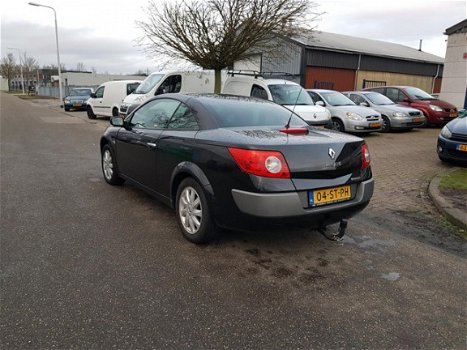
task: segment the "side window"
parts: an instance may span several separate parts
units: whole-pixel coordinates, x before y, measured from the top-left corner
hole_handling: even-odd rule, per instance
[[[399,89],[393,88],[387,88],[386,96],[394,102],[399,102],[403,101],[405,97],[404,96],[400,91]]]
[[[376,92],[383,94],[384,96],[385,94],[385,88],[374,88],[370,90]]]
[[[173,75],[168,77],[162,82],[160,86],[157,90],[155,94],[174,93],[180,92],[181,88],[181,83],[182,79],[181,75]]]
[[[128,95],[134,92],[139,85],[141,83],[130,83],[128,84],[127,85],[127,95]]]
[[[135,112],[130,122],[130,126],[137,128],[144,128],[159,129],[166,128],[169,120],[177,109],[180,104],[180,102],[173,100],[166,99],[164,100],[160,100],[152,101],[144,105],[139,109]]]
[[[199,126],[194,114],[186,105],[180,104],[179,106],[170,120],[167,126],[168,129],[173,129],[194,130],[199,130]]]
[[[95,93],[97,99],[98,98],[102,98],[104,93],[105,86],[101,86],[103,87],[98,88]]]
[[[262,99],[268,100],[268,98],[267,91],[259,85],[253,84],[251,91],[250,96]]]

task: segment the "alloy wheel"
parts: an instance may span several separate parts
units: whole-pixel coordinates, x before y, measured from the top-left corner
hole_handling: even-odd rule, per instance
[[[181,194],[179,202],[179,214],[181,222],[183,226],[187,233],[191,234],[195,234],[199,229],[202,223],[202,207],[201,200],[199,195],[193,187],[189,186],[185,187]]]
[[[109,181],[111,181],[113,174],[113,161],[112,156],[110,152],[110,150],[106,149],[104,152],[102,159],[103,165],[103,170],[105,178]]]

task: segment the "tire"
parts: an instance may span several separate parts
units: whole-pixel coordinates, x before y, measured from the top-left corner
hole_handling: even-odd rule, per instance
[[[120,185],[125,181],[119,177],[118,173],[118,169],[117,169],[112,151],[109,145],[103,145],[101,153],[101,162],[103,175],[106,182],[112,185]]]
[[[390,121],[386,116],[382,116],[382,127],[381,132],[386,133],[390,131],[391,130],[391,126]]]
[[[87,115],[89,119],[96,119],[96,115],[94,114],[91,106],[87,106],[86,111],[87,111]]]
[[[332,130],[340,131],[341,132],[345,132],[345,129],[343,124],[342,121],[337,118],[333,117],[335,118],[332,118]]]
[[[119,108],[114,107],[112,110],[112,116],[114,117],[118,117],[119,114],[118,109]]]
[[[66,107],[65,105],[64,110],[68,112],[69,110],[70,112],[70,107]]]
[[[189,241],[196,244],[205,243],[212,239],[216,236],[218,230],[213,220],[212,219],[204,191],[197,181],[192,178],[185,178],[180,184],[177,190],[175,211],[176,210],[177,221],[184,237]]]

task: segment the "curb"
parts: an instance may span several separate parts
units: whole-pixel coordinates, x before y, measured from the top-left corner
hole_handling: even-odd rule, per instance
[[[438,210],[445,215],[448,220],[453,224],[467,231],[467,217],[466,213],[459,209],[455,208],[451,202],[440,193],[439,187],[442,175],[438,175],[432,179],[429,185],[428,191],[431,198]]]

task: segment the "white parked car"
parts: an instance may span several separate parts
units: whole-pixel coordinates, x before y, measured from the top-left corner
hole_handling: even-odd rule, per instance
[[[95,93],[91,94],[91,98],[87,102],[87,114],[89,119],[94,119],[98,116],[105,116],[107,117],[118,116],[119,112],[119,107],[126,96],[132,93],[139,85],[142,81],[134,80],[123,80],[119,81],[110,81],[102,84],[96,89]]]
[[[381,113],[383,126],[382,127],[382,132],[388,132],[393,129],[402,130],[411,130],[412,128],[421,127],[426,124],[426,119],[424,115],[420,110],[395,103],[387,97],[377,92],[371,91],[351,91],[343,93],[352,100],[356,104],[361,106],[368,107]]]
[[[123,116],[127,115],[134,108],[154,96],[166,93],[214,93],[214,84],[215,78],[214,71],[175,71],[155,72],[149,75],[133,93],[125,97],[119,108],[119,114]]]
[[[308,89],[307,91],[315,103],[328,108],[331,113],[332,119],[332,128],[337,131],[353,133],[368,133],[382,130],[382,121],[380,113],[368,107],[357,106],[354,102],[341,93],[333,90],[315,89]]]
[[[285,107],[295,112],[310,125],[327,126],[331,126],[331,113],[325,108],[321,106],[317,106],[303,88],[298,84],[294,82],[282,79],[266,79],[262,77],[249,75],[234,74],[226,79],[222,91],[223,94],[227,94],[254,97],[272,101]]]

